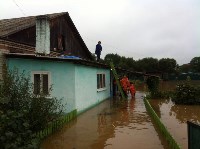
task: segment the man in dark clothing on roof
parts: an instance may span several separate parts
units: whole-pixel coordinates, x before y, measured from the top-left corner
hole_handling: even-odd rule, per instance
[[[100,40],[96,46],[95,54],[97,55],[97,61],[101,60],[100,59],[101,52],[102,50],[101,42]]]

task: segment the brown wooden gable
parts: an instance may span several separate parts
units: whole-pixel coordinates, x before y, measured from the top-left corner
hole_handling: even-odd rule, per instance
[[[61,53],[59,54],[55,54],[58,55],[71,55],[80,57],[84,59],[92,60],[92,56],[90,52],[86,46],[78,31],[75,26],[68,13],[64,12],[65,13],[46,14],[50,19],[50,51],[55,53]],[[29,44],[27,45],[35,46],[36,44],[36,16],[31,16],[33,17],[27,17],[12,19],[0,20],[0,37],[4,39],[6,39],[20,43]]]

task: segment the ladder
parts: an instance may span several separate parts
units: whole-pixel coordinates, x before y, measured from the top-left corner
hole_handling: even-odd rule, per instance
[[[119,78],[114,66],[113,62],[110,62],[111,71],[112,71],[117,84],[117,85],[122,97],[122,99],[126,99],[126,98],[122,89],[121,85],[119,81]]]

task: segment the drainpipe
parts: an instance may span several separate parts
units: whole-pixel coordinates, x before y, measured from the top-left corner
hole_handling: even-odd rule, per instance
[[[42,16],[37,16],[36,19],[36,53],[44,55],[50,54],[50,20],[49,22],[50,18],[49,17],[45,15],[40,15]]]

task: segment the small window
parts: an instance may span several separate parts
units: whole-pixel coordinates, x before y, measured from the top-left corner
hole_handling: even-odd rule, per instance
[[[43,94],[47,95],[49,92],[49,88],[48,85],[49,87],[48,82],[48,74],[42,74],[42,88]]]
[[[103,74],[103,78],[102,83],[103,81],[103,87],[105,87],[105,74]]]
[[[46,95],[50,94],[49,93],[49,84],[50,84],[49,82],[50,78],[48,77],[50,77],[48,72],[34,72],[32,73],[33,77],[33,81],[34,87],[33,85],[34,89],[33,87],[33,93],[37,95],[41,94]]]
[[[34,85],[34,92],[33,90],[34,94],[40,94],[40,74],[34,74],[34,83],[33,81]]]
[[[59,35],[58,38],[58,47],[56,47],[60,50],[65,50],[65,36],[63,35]]]
[[[105,88],[106,87],[105,82],[105,74],[97,74],[97,89]]]
[[[97,89],[101,88],[100,87],[100,74],[97,74]]]

